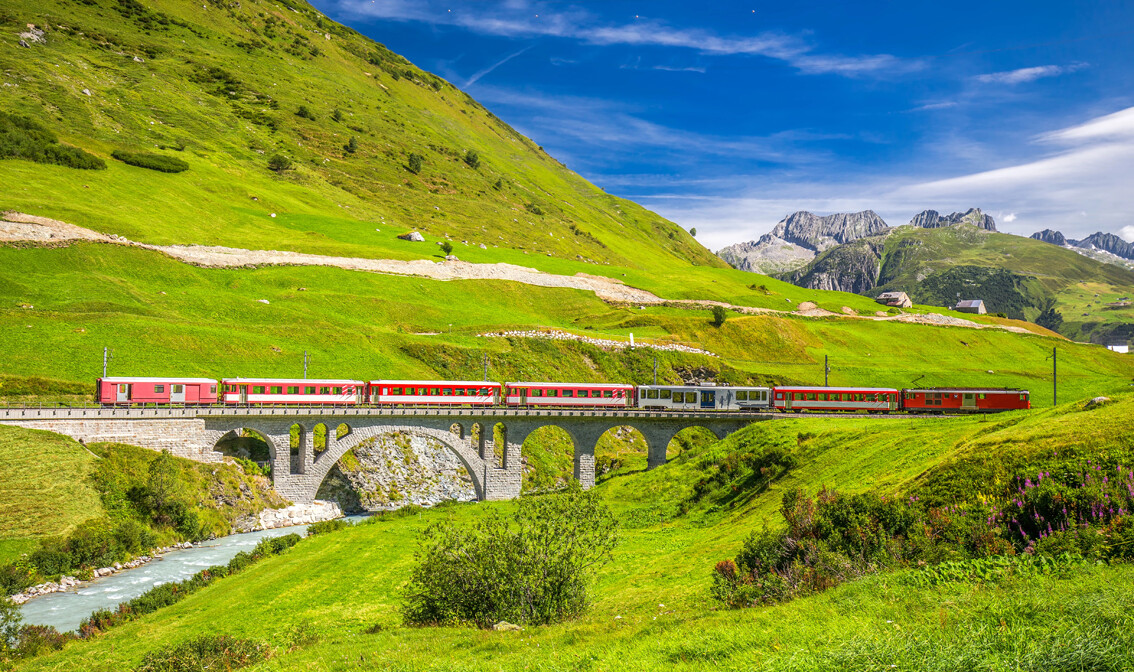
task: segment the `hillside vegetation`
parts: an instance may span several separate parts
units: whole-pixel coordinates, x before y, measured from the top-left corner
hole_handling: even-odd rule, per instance
[[[478,245],[587,262],[635,267],[725,265],[677,226],[631,202],[608,195],[569,170],[454,86],[350,29],[329,20],[301,0],[208,4],[171,0],[93,0],[81,2],[15,0],[0,13],[0,64],[8,84],[2,111],[29,118],[62,143],[93,154],[102,164],[89,171],[24,160],[0,160],[0,180],[8,186],[0,206],[49,216],[146,243],[213,244],[366,257],[429,257],[435,246],[399,243],[394,236],[412,229]],[[28,49],[16,46],[24,32]]]
[[[275,656],[255,669],[361,669],[376,665],[400,669],[705,669],[890,669],[942,669],[1035,669],[1119,669],[1131,663],[1130,569],[1127,565],[1075,566],[1068,571],[1024,577],[946,578],[914,568],[869,576],[821,594],[781,605],[740,610],[718,609],[707,594],[714,562],[732,555],[749,533],[780,524],[775,516],[783,493],[799,487],[812,495],[825,485],[846,493],[869,492],[890,496],[948,492],[932,485],[938,475],[961,472],[970,479],[962,496],[1002,497],[1015,476],[1077,464],[1130,465],[1134,449],[1123,427],[1134,408],[1134,396],[1092,408],[1072,403],[1052,410],[987,417],[934,420],[788,419],[756,424],[719,443],[694,448],[660,469],[644,473],[627,468],[597,488],[621,519],[623,541],[593,587],[594,605],[580,620],[517,632],[496,632],[465,628],[408,628],[401,625],[399,588],[410,575],[418,530],[444,516],[470,525],[491,510],[510,511],[514,503],[484,503],[392,517],[302,542],[287,557],[271,559],[154,614],[25,665],[23,669],[106,670],[130,668],[162,643],[175,643],[209,632],[270,642]],[[780,472],[733,472],[734,482],[714,475],[772,444],[794,455],[794,464]],[[698,501],[690,499],[699,488],[706,494]]]

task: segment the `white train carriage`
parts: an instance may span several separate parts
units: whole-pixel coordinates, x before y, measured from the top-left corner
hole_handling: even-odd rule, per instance
[[[691,410],[767,410],[770,406],[771,388],[761,387],[705,386],[671,385],[638,386],[638,406],[644,409]]]
[[[255,378],[232,378],[222,380],[222,395],[224,404],[341,405],[356,405],[363,401],[365,386],[364,381],[341,379],[277,379]]]
[[[370,404],[387,405],[410,405],[433,406],[457,405],[492,406],[500,402],[502,386],[498,383],[482,381],[471,381],[373,380],[368,382]]]

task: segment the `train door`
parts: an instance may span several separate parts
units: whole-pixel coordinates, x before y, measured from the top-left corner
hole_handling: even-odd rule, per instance
[[[171,395],[170,399],[171,403],[185,403],[185,389],[184,385],[178,384],[173,384],[171,387]]]
[[[889,400],[889,411],[897,411],[898,407],[897,395],[889,394],[891,395],[887,395]]]
[[[792,410],[792,401],[794,393],[788,392],[783,394],[785,395],[784,403],[784,410]]]
[[[244,404],[248,404],[248,386],[244,385],[238,386],[239,392],[239,403]]]
[[[976,394],[967,392],[962,394],[962,399],[961,410],[976,410]]]
[[[526,406],[528,402],[528,388],[522,388],[518,390],[519,396],[519,404],[522,406]]]
[[[714,409],[716,405],[716,391],[701,391],[700,396],[701,401],[700,406],[703,409]]]
[[[129,401],[129,384],[118,384],[116,392],[116,402],[125,402]]]

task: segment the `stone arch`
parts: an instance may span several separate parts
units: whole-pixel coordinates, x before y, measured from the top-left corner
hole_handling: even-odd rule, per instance
[[[325,452],[334,441],[331,431],[327,424],[323,422],[319,422],[314,425],[311,430],[312,436],[312,444],[314,459],[318,460],[321,454]]]
[[[303,424],[298,422],[292,424],[289,428],[289,453],[290,457],[289,462],[289,474],[294,475],[301,475],[306,472],[305,463],[306,453],[311,434]]]
[[[645,457],[648,468],[652,453],[656,451],[656,438],[649,433],[631,425],[615,424],[605,428],[596,438],[593,455],[596,482],[606,474],[624,467],[633,465],[641,461],[641,457]],[[610,443],[624,443],[629,449],[615,452],[611,450]],[[663,451],[666,444],[662,444]]]
[[[277,446],[270,433],[241,424],[228,429],[210,430],[209,432],[213,437],[211,450],[227,457],[243,457],[243,454],[232,455],[219,448],[223,442],[244,438],[253,438],[266,446],[267,456],[251,453],[246,459],[250,459],[262,467],[267,466],[269,470],[269,476],[275,484],[278,475],[276,468],[277,457],[279,453]]]
[[[465,439],[465,429],[462,423],[455,422],[450,425],[449,431],[460,439]]]
[[[681,454],[685,448],[704,441],[706,435],[710,435],[717,441],[723,439],[727,432],[716,431],[705,425],[692,424],[676,430],[665,446],[667,461]]]
[[[309,480],[312,499],[332,468],[344,454],[366,440],[397,432],[426,436],[436,440],[455,454],[470,476],[477,499],[485,499],[485,464],[472,450],[468,443],[454,436],[447,428],[441,429],[413,426],[378,425],[369,427],[355,427],[349,435],[338,441],[322,455],[317,465],[312,469]]]

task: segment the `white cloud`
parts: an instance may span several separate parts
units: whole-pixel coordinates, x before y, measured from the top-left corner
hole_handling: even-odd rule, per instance
[[[1052,77],[1073,72],[1084,67],[1086,65],[1077,63],[1068,66],[1050,65],[1030,67],[1013,70],[978,75],[975,79],[982,83],[1006,84],[1011,85],[1031,82],[1041,78]]]
[[[783,62],[806,74],[836,74],[844,76],[885,75],[915,71],[923,67],[922,61],[902,59],[889,54],[847,55],[817,53],[816,48],[801,37],[768,31],[748,36],[725,36],[700,28],[677,28],[654,20],[641,20],[619,25],[605,24],[590,13],[577,8],[559,9],[557,4],[542,2],[469,3],[452,10],[426,0],[338,0],[338,8],[353,15],[392,20],[456,26],[475,32],[514,38],[544,36],[571,39],[594,45],[622,45],[667,47],[687,49],[710,55],[748,55],[765,57]]]
[[[697,226],[700,238],[715,248],[755,238],[771,229],[781,218],[797,210],[810,210],[820,214],[873,209],[892,225],[906,224],[915,213],[928,209],[949,213],[979,206],[986,212],[1010,213],[998,220],[998,229],[1025,236],[1048,227],[1073,238],[1082,238],[1096,231],[1110,231],[1134,242],[1134,225],[1129,224],[1134,210],[1134,189],[1130,189],[1134,152],[1134,107],[1036,137],[1036,145],[1053,147],[1046,157],[967,175],[897,184],[893,177],[866,178],[857,183],[774,184],[738,197],[690,197],[680,194],[638,196],[638,200],[684,226]],[[1026,223],[1014,215],[1026,211]]]

